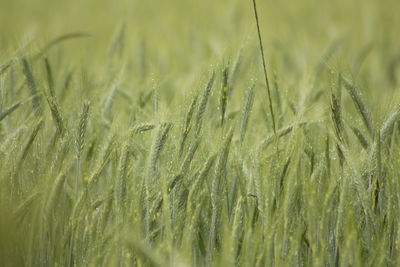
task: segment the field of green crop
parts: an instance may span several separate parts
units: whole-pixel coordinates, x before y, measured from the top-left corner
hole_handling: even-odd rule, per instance
[[[266,84],[252,0],[154,1],[103,0],[67,1],[43,0],[0,0],[0,266],[400,266],[400,2],[396,0],[280,0],[258,0],[257,5],[268,79]]]

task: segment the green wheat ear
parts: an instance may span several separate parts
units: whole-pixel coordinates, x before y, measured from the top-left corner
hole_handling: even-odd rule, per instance
[[[80,159],[84,148],[86,131],[87,129],[88,118],[89,116],[90,102],[88,101],[84,103],[80,117],[78,129],[77,142],[77,155]]]
[[[246,103],[243,110],[241,122],[240,133],[240,142],[243,142],[247,129],[250,112],[252,108],[254,100],[254,89],[255,85],[254,82],[249,88]]]
[[[166,122],[164,123],[163,123],[159,126],[158,131],[153,142],[150,154],[149,163],[148,181],[148,185],[152,184],[156,176],[157,164],[160,154],[166,142],[168,135],[169,130],[171,129],[172,125],[170,122]]]
[[[332,92],[331,97],[331,116],[334,126],[336,137],[343,143],[345,142],[346,138],[345,139],[344,125],[342,117],[341,103],[340,99],[336,94]]]
[[[81,179],[81,161],[82,153],[84,149],[85,141],[85,135],[86,133],[89,114],[90,102],[85,102],[83,106],[79,121],[77,139],[76,137],[77,152],[76,156],[77,158],[77,173],[75,185],[75,189],[76,197],[78,194],[78,188],[79,182]]]
[[[41,108],[40,100],[36,84],[35,79],[30,66],[27,59],[23,57],[22,62],[23,68],[23,72],[26,78],[26,82],[30,92],[30,94],[32,98],[32,105],[34,113],[36,117],[40,117],[42,113]]]
[[[210,96],[215,77],[215,72],[213,71],[205,89],[204,89],[202,97],[201,97],[199,105],[196,113],[195,120],[195,130],[196,135],[199,135],[201,130],[202,125],[202,121],[207,105],[209,97]]]
[[[149,131],[155,128],[155,125],[151,123],[140,123],[140,124],[133,126],[131,130],[130,131],[130,136],[133,137],[134,135]]]
[[[197,95],[194,97],[193,97],[192,101],[185,116],[184,123],[182,127],[180,138],[179,151],[179,155],[181,156],[183,152],[187,138],[192,128],[192,118],[194,113],[195,107],[197,103],[198,98]]]
[[[220,110],[220,125],[223,126],[225,121],[225,115],[228,102],[228,79],[229,67],[227,66],[223,68],[222,73],[222,82],[220,94],[219,98]]]
[[[225,180],[226,172],[226,168],[233,135],[233,128],[231,128],[226,136],[218,155],[215,171],[214,179],[213,179],[211,187],[211,201],[212,213],[210,230],[209,239],[209,249],[212,256],[215,247],[216,237],[219,229],[220,220],[221,205],[223,192],[227,188],[221,188],[221,182],[224,187],[226,186]]]
[[[371,137],[373,137],[374,134],[373,123],[371,112],[363,98],[363,97],[360,91],[352,84],[346,79],[342,77],[342,80],[346,89],[351,97],[356,108],[360,114],[365,125]]]
[[[50,96],[47,97],[47,102],[50,108],[52,116],[56,125],[58,132],[61,136],[63,135],[65,131],[63,119],[60,112],[60,108],[54,97]]]
[[[120,153],[119,166],[119,170],[117,190],[117,204],[120,211],[123,214],[126,207],[127,184],[126,178],[127,176],[128,159],[129,161],[128,155],[128,151],[127,144],[122,144],[122,149]]]

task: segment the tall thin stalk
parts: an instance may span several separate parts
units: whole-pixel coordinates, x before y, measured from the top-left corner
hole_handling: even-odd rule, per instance
[[[276,137],[276,133],[275,118],[272,103],[270,90],[269,81],[266,68],[266,64],[265,59],[263,45],[260,29],[258,15],[257,11],[256,0],[253,0],[254,11],[257,28],[259,42],[261,54],[262,58],[263,68],[265,79],[268,96],[269,103],[269,107],[271,115],[272,120],[273,130]]]

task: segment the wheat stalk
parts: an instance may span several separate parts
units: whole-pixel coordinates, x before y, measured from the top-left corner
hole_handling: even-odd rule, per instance
[[[276,129],[275,118],[272,104],[270,88],[267,72],[263,45],[260,29],[260,27],[258,15],[256,3],[256,0],[253,0],[254,13],[256,22],[258,36],[260,49],[263,67],[264,74],[267,91],[269,103],[269,107],[272,121],[273,131],[276,136]]]

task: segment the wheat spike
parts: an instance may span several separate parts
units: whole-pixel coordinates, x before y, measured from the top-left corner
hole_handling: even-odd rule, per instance
[[[202,123],[202,119],[205,111],[212,88],[214,81],[215,76],[215,72],[212,72],[212,74],[200,100],[200,102],[196,113],[195,122],[196,135],[199,135],[201,130]]]
[[[192,101],[186,114],[183,126],[181,132],[180,138],[179,153],[180,157],[182,155],[185,145],[186,140],[189,133],[191,129],[192,124],[191,122],[194,111],[197,101],[198,97],[196,96],[195,96]]]
[[[220,112],[220,125],[223,126],[225,120],[226,106],[227,108],[228,98],[228,78],[229,68],[227,65],[222,71],[222,82],[219,100],[219,102],[220,108],[219,106]]]
[[[156,136],[151,149],[149,167],[148,185],[152,184],[153,180],[154,179],[156,174],[157,162],[159,158],[161,152],[167,139],[168,133],[172,125],[171,123],[167,122],[165,122],[160,125]]]
[[[51,113],[56,126],[59,134],[62,135],[64,134],[65,130],[63,120],[60,111],[60,109],[54,97],[50,96],[48,96],[47,99],[48,104],[50,108]]]
[[[81,155],[83,151],[85,142],[85,136],[87,129],[88,118],[89,116],[90,102],[85,102],[83,106],[82,111],[80,117],[78,129],[77,144],[77,152],[78,158],[81,158]]]
[[[32,72],[28,62],[26,58],[22,58],[23,71],[24,75],[25,75],[28,88],[29,88],[30,94],[32,97],[32,104],[34,112],[35,113],[36,117],[40,117],[42,112],[41,113],[40,101],[35,80]]]
[[[241,124],[240,133],[240,142],[242,143],[244,139],[247,129],[248,122],[251,110],[253,105],[254,97],[254,88],[255,84],[253,83],[249,88],[247,97],[246,104],[244,107],[242,114]]]
[[[212,184],[211,200],[212,210],[212,214],[210,230],[209,243],[209,249],[211,253],[214,251],[216,239],[216,235],[218,230],[220,209],[220,201],[222,193],[220,187],[221,182],[226,172],[226,166],[232,138],[233,134],[233,129],[231,129],[225,139],[219,154],[216,165],[214,178]]]
[[[342,80],[344,83],[344,85],[351,97],[357,109],[361,115],[364,123],[366,125],[367,129],[371,136],[373,136],[373,124],[372,117],[371,113],[364,100],[360,91],[348,81],[344,78],[342,76]]]

